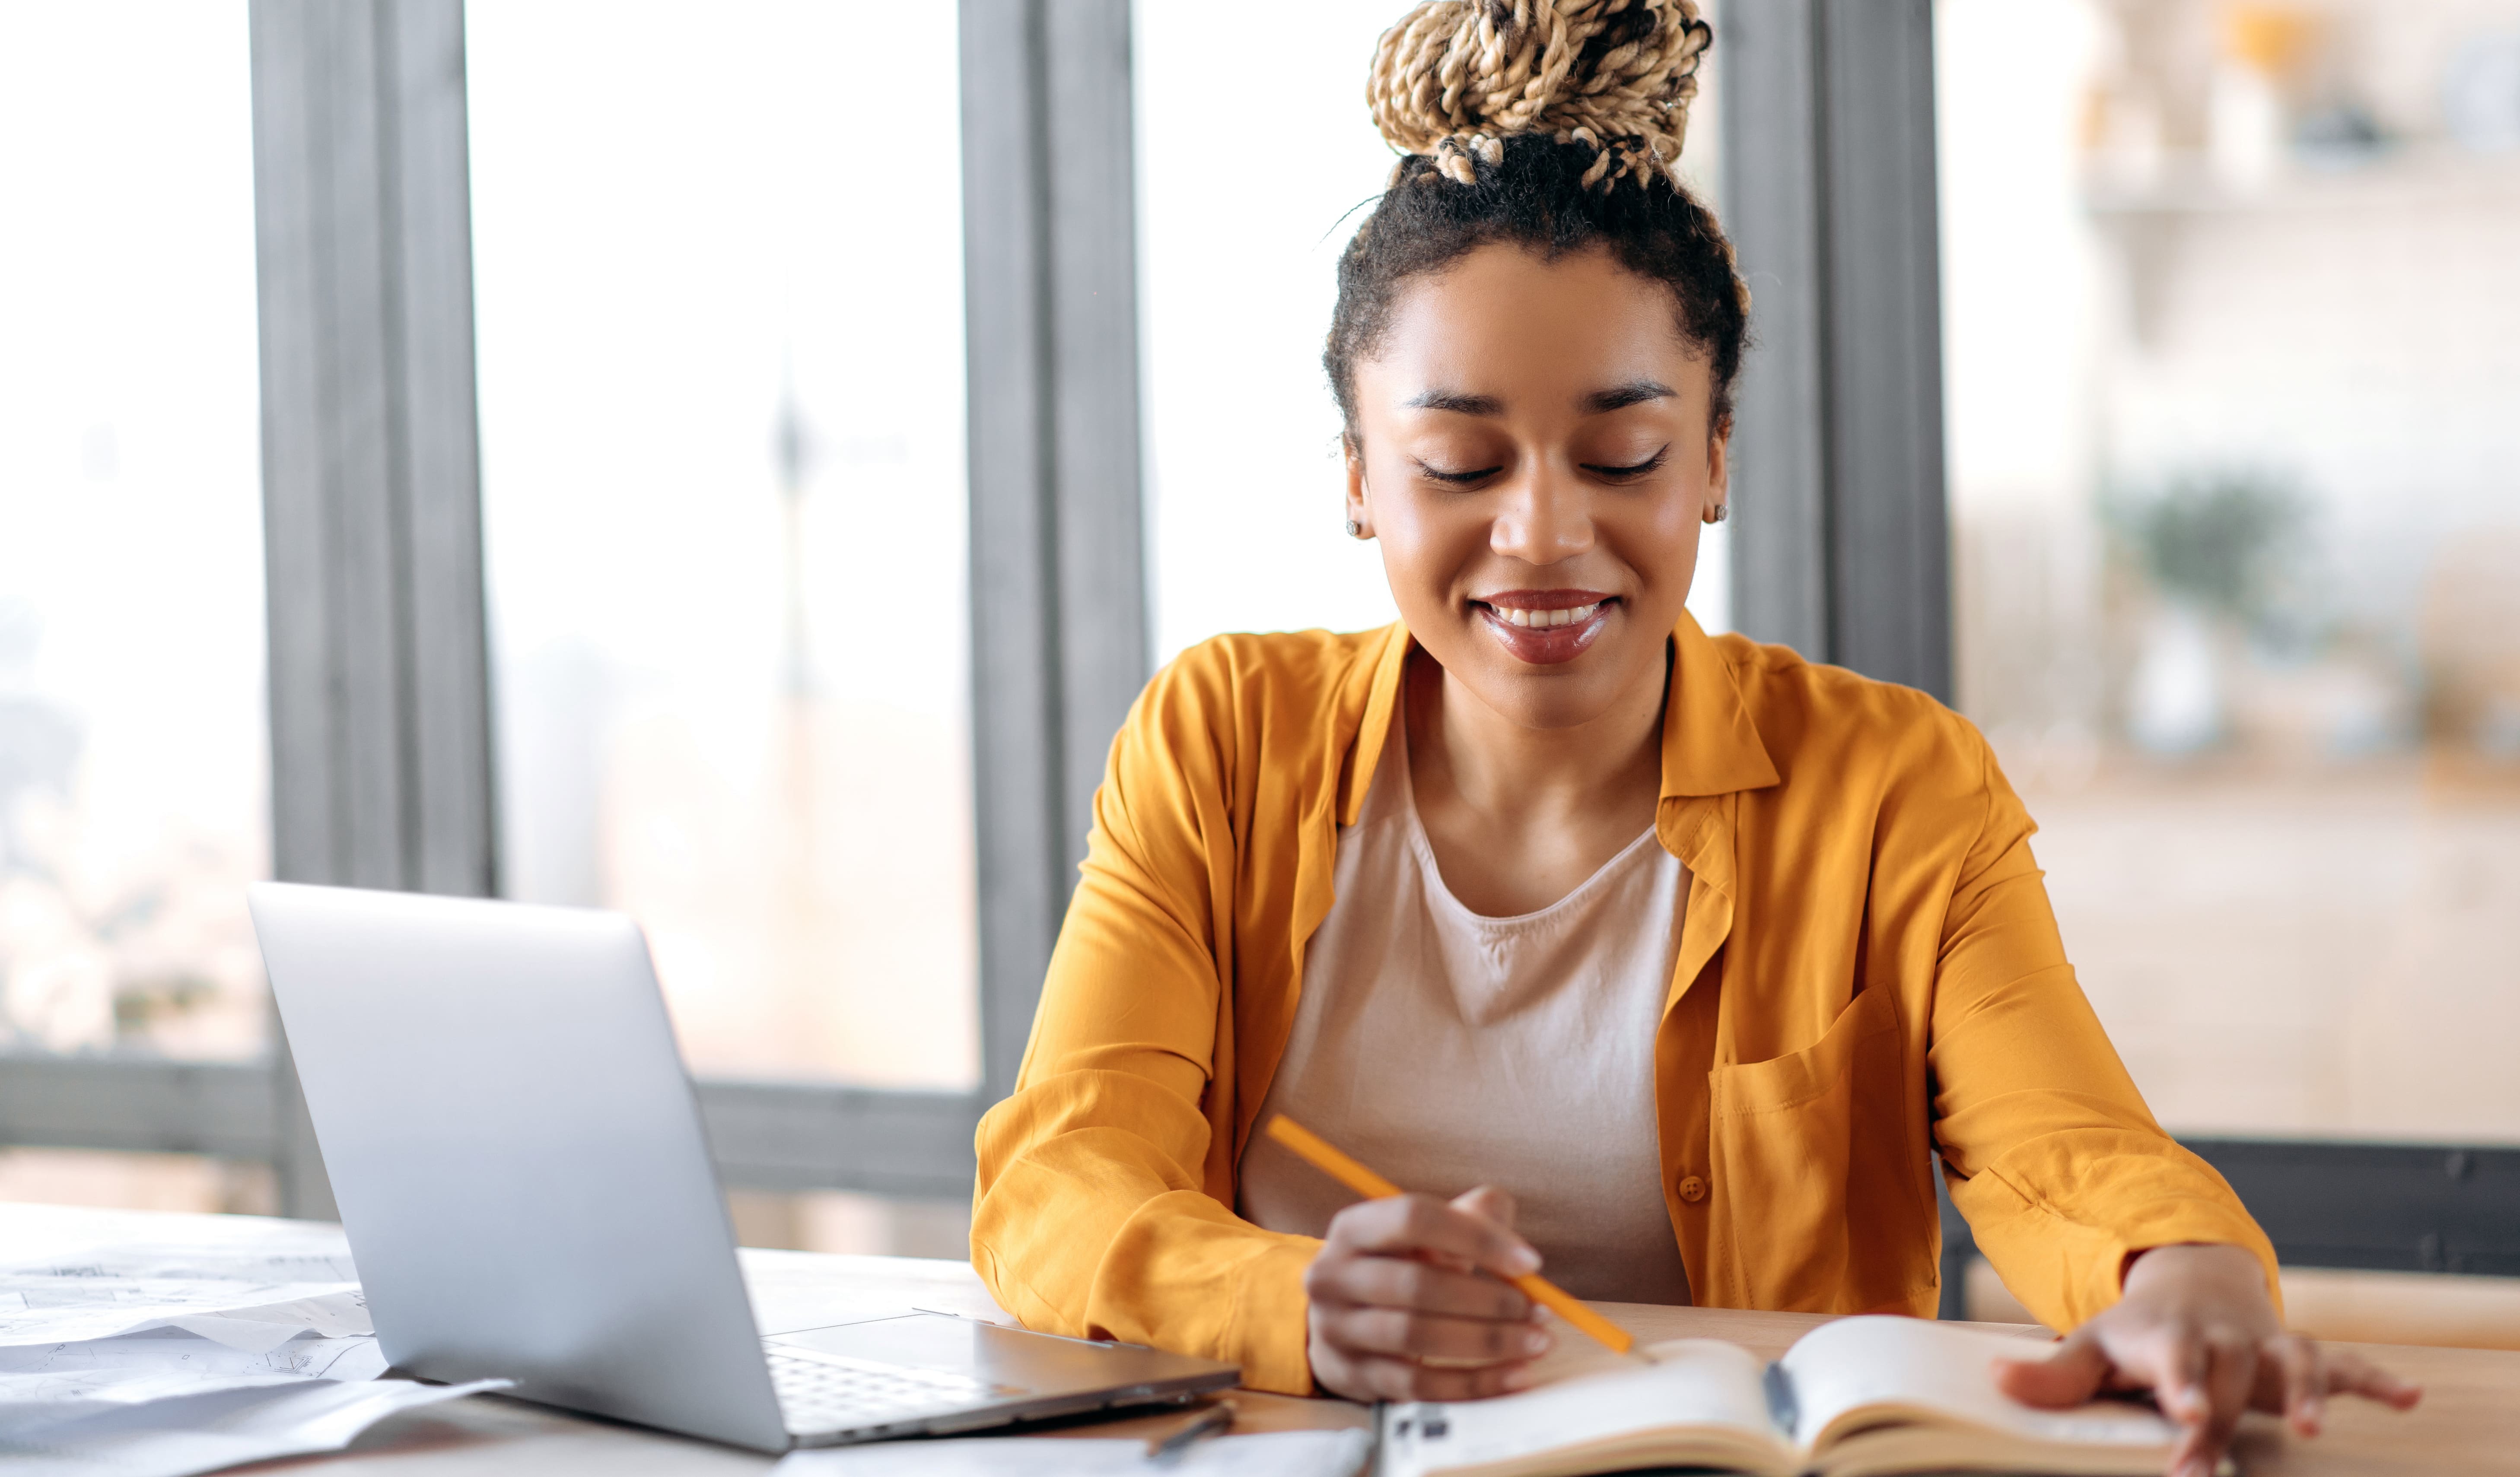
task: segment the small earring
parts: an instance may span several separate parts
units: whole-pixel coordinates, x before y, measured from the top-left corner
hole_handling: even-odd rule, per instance
[[[1729,503],[1716,503],[1702,514],[1702,520],[1708,524],[1719,524],[1725,521],[1729,514]]]
[[[1352,517],[1345,520],[1344,526],[1346,534],[1352,538],[1364,538],[1364,531],[1360,522]]]

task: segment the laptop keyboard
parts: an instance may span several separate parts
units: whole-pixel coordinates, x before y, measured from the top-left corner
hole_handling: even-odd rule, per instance
[[[1025,1393],[1016,1388],[916,1367],[772,1346],[764,1350],[785,1421],[791,1431],[803,1433],[855,1429],[937,1413]]]

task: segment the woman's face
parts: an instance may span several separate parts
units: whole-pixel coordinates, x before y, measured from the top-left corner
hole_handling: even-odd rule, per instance
[[[1349,457],[1348,515],[1378,539],[1391,591],[1413,636],[1454,677],[1498,713],[1533,729],[1581,726],[1662,685],[1665,640],[1679,619],[1692,578],[1702,515],[1727,495],[1726,441],[1710,421],[1711,373],[1680,333],[1669,289],[1625,270],[1603,251],[1577,252],[1550,262],[1514,246],[1488,246],[1404,288],[1376,354],[1354,369],[1360,446]]]

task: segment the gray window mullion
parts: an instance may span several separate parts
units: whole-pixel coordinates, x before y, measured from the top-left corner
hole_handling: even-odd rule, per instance
[[[1030,0],[965,0],[961,10],[961,67],[975,812],[979,907],[980,1025],[983,1094],[994,1097],[1010,1087],[1029,1030],[1032,1007],[1066,895],[1059,873],[1064,851],[1059,798],[1062,776],[1050,369],[1047,154],[1039,66],[1041,18]]]
[[[1726,221],[1752,295],[1755,341],[1743,364],[1731,450],[1732,599],[1734,626],[1761,640],[1783,643],[1821,661],[1829,659],[1827,340],[1821,107],[1814,0],[1731,0],[1719,19]]]
[[[1124,0],[1059,0],[1046,6],[1044,29],[1047,110],[1053,340],[1051,352],[1060,643],[1064,832],[1071,864],[1080,858],[1111,739],[1148,678],[1150,637],[1145,590],[1137,291],[1131,6]]]
[[[1950,699],[1952,668],[1944,470],[1931,0],[1735,0],[1722,15],[1728,217],[1754,298],[1755,346],[1744,368],[1733,451],[1735,622],[1748,634]]]
[[[1829,238],[1832,477],[1835,493],[1831,512],[1832,660],[1953,700],[1943,400],[1932,0],[1828,0],[1824,38]]]
[[[461,0],[403,0],[346,5],[321,0],[257,0],[250,6],[273,777],[274,873],[288,879],[487,896],[495,880],[474,405]],[[276,1054],[277,1158],[285,1210],[329,1216],[332,1203],[283,1043]]]
[[[401,288],[390,324],[400,364],[402,462],[409,491],[402,509],[409,590],[410,780],[421,823],[408,852],[418,890],[458,895],[496,895],[498,874],[480,499],[465,53],[461,0],[397,0],[389,9],[393,67],[395,259]]]
[[[1011,1090],[1090,821],[1090,804],[1111,738],[1148,675],[1139,433],[1129,9],[1124,0],[964,0],[961,15],[976,805],[981,913],[982,1096],[991,1100]]]
[[[198,1153],[244,1160],[276,1159],[274,1079],[259,1063],[181,1062],[149,1058],[0,1052],[0,1144],[160,1153]]]
[[[968,1200],[975,1172],[973,1137],[981,1105],[970,1094],[857,1089],[830,1085],[705,1081],[698,1084],[698,1097],[722,1182],[731,1188],[781,1191],[838,1189],[930,1200]]]

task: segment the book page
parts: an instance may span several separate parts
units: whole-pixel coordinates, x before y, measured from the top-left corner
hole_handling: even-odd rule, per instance
[[[1797,1410],[1795,1437],[1816,1454],[1846,1430],[1864,1427],[1870,1412],[1913,1411],[2041,1442],[2128,1447],[2163,1446],[2176,1439],[2176,1426],[2148,1409],[2108,1401],[2066,1410],[2044,1410],[2019,1404],[2000,1392],[1992,1366],[1997,1359],[2045,1359],[2055,1347],[2044,1341],[1899,1317],[1858,1317],[1829,1322],[1802,1337],[1779,1362],[1791,1380]]]
[[[1410,1404],[1391,1407],[1384,1415],[1384,1477],[1402,1477],[1501,1463],[1567,1448],[1595,1445],[1636,1433],[1684,1426],[1720,1427],[1767,1446],[1780,1442],[1769,1417],[1760,1360],[1736,1345],[1713,1340],[1677,1340],[1650,1347],[1651,1365],[1623,1360],[1619,1367],[1573,1377],[1525,1392],[1477,1402]]]

